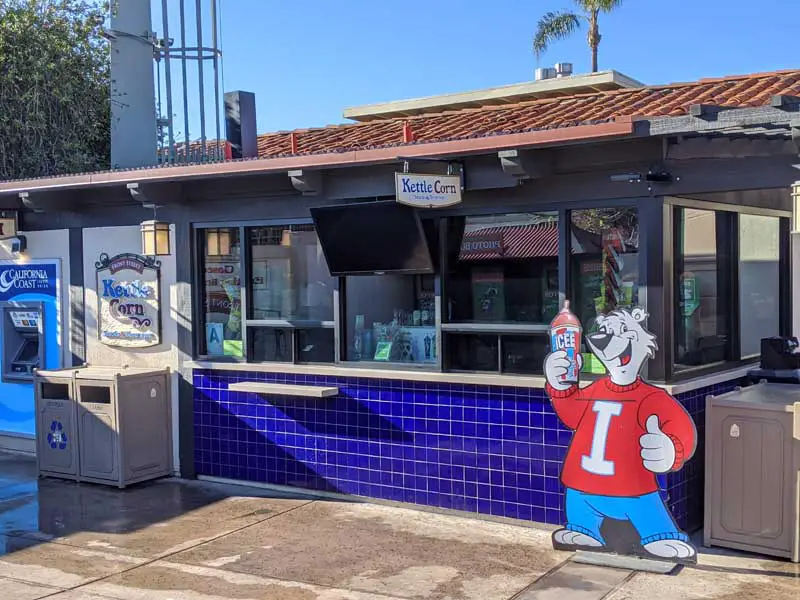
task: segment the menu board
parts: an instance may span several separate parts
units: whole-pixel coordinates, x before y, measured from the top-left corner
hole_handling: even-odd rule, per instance
[[[14,326],[17,328],[38,328],[39,317],[39,313],[34,311],[10,311],[10,316]]]

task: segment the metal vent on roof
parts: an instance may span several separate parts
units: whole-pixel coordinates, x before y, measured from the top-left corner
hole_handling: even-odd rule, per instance
[[[573,64],[568,62],[559,62],[553,67],[547,67],[537,68],[535,71],[535,80],[538,81],[550,79],[567,77],[572,75],[573,71]]]
[[[573,64],[568,62],[560,62],[555,65],[554,69],[557,77],[566,77],[572,75],[573,71]]]
[[[556,69],[551,67],[545,67],[541,68],[537,68],[535,71],[535,80],[539,81],[549,79],[555,78],[557,74]]]

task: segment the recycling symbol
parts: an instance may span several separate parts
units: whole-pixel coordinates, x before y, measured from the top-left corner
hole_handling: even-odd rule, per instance
[[[51,422],[50,431],[47,435],[47,439],[49,444],[52,449],[58,449],[62,450],[66,449],[68,439],[66,434],[63,430],[63,426],[59,421],[55,420]]]

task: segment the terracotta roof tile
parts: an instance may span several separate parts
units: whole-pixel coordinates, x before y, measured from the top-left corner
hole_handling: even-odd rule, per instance
[[[403,145],[403,124],[408,123],[413,133],[413,143],[425,143],[575,126],[613,121],[632,116],[652,117],[687,115],[690,105],[703,103],[729,107],[767,106],[774,94],[800,95],[800,69],[767,73],[735,76],[640,88],[633,88],[563,97],[534,100],[517,104],[452,111],[404,118],[395,118],[296,131],[297,154],[341,152]],[[289,131],[259,135],[258,141],[259,157],[266,158],[292,155]]]

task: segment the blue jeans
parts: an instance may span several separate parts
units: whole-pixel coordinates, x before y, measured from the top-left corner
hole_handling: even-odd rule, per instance
[[[567,529],[588,535],[605,544],[599,529],[605,517],[609,517],[613,519],[630,521],[640,535],[642,545],[661,540],[675,540],[688,541],[688,536],[679,530],[658,492],[635,497],[619,497],[588,494],[568,487],[566,494]]]

